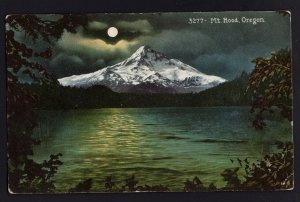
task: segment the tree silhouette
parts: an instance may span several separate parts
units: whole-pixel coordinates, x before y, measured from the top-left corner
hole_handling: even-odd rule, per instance
[[[290,49],[282,49],[278,51],[273,53],[270,58],[263,58],[261,57],[257,58],[253,61],[255,64],[255,68],[250,76],[248,88],[248,92],[251,92],[254,96],[251,112],[254,113],[256,112],[255,118],[253,122],[253,126],[257,129],[262,129],[266,124],[264,120],[264,116],[265,112],[273,113],[275,108],[279,108],[282,116],[292,122],[292,87],[291,54]]]
[[[29,156],[33,154],[33,146],[40,144],[40,141],[32,137],[32,133],[33,129],[36,125],[36,115],[33,111],[38,101],[38,97],[22,87],[19,83],[17,74],[21,72],[29,77],[32,83],[36,83],[40,84],[47,83],[57,84],[57,80],[50,74],[46,70],[43,65],[38,62],[38,58],[50,58],[52,54],[51,46],[40,52],[33,49],[29,48],[23,43],[16,40],[15,32],[22,32],[30,39],[34,42],[38,40],[49,42],[60,38],[64,30],[75,33],[77,27],[81,26],[85,27],[88,23],[88,19],[86,15],[61,15],[59,19],[54,21],[44,20],[34,15],[10,15],[6,17],[6,54],[7,76],[7,134],[8,140],[7,144],[8,166],[8,183],[10,192],[19,193],[51,192],[55,189],[52,178],[56,172],[58,167],[62,163],[58,158],[63,154],[50,155],[50,159],[41,163],[34,162]]]

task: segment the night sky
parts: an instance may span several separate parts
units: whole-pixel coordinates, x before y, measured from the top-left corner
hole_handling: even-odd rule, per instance
[[[271,52],[283,48],[290,47],[290,19],[288,15],[284,16],[275,12],[216,12],[214,13],[182,13],[112,14],[93,14],[89,15],[90,21],[86,29],[79,27],[76,34],[65,32],[58,41],[53,42],[54,50],[53,58],[46,65],[48,70],[53,73],[59,78],[76,74],[86,73],[98,70],[107,66],[115,64],[127,58],[138,48],[143,45],[148,45],[157,51],[162,52],[170,58],[175,58],[180,60],[185,63],[190,65],[204,73],[216,75],[230,80],[240,75],[243,70],[250,72],[253,68],[252,60],[260,56],[269,56]],[[254,25],[249,23],[224,24],[226,23],[214,24],[209,23],[211,17],[216,17],[222,18],[225,17],[240,18],[244,16],[250,18],[264,18],[265,22]],[[189,24],[188,21],[190,17],[197,18],[203,18],[209,21],[204,23],[194,24]],[[117,27],[119,34],[113,38],[107,35],[107,29],[110,27]],[[50,19],[54,19],[58,16],[53,15],[41,16]],[[42,42],[39,43],[34,46],[42,46]]]

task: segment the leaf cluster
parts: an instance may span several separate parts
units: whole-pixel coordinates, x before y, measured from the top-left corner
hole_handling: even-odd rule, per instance
[[[293,95],[292,88],[292,80],[291,57],[291,53],[290,49],[282,49],[276,52],[273,52],[270,58],[256,58],[253,62],[255,63],[255,67],[249,78],[249,84],[246,90],[253,95],[253,101],[251,111],[252,113],[256,113],[255,118],[253,122],[253,126],[257,129],[262,129],[266,124],[264,120],[264,113],[267,112],[273,113],[272,107],[278,107],[281,111],[281,115],[286,118],[290,121],[292,120],[292,99]]]
[[[151,192],[163,192],[170,191],[168,187],[161,184],[157,185],[149,185],[145,184],[144,186],[138,185],[138,181],[135,177],[135,175],[131,175],[124,179],[124,181],[120,188],[116,183],[113,177],[114,176],[110,176],[106,177],[105,182],[105,187],[106,191],[111,192],[146,192],[144,191]]]

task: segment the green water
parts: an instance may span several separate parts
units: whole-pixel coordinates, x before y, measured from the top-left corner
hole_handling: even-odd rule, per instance
[[[134,173],[140,185],[149,184],[165,184],[173,191],[181,191],[185,180],[197,176],[206,184],[213,182],[219,187],[225,185],[220,174],[225,168],[236,167],[238,163],[231,163],[230,159],[247,158],[252,162],[262,158],[265,154],[275,152],[274,140],[292,141],[292,129],[289,122],[276,118],[267,121],[267,127],[261,131],[256,131],[251,125],[251,119],[248,107],[215,107],[213,108],[115,108],[60,111],[38,111],[39,117],[39,123],[34,132],[34,136],[41,140],[42,144],[34,148],[35,160],[40,161],[47,159],[51,153],[63,153],[62,161],[65,163],[60,167],[55,177],[56,186],[59,191],[65,191],[84,179],[93,178],[92,191],[104,191],[104,180],[106,176],[112,175],[119,182]]]

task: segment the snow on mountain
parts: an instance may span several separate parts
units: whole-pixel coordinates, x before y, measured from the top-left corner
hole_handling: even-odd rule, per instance
[[[96,85],[104,85],[117,92],[133,92],[137,91],[142,92],[148,92],[150,88],[152,92],[168,92],[172,93],[176,92],[179,93],[198,92],[215,86],[226,81],[226,80],[220,77],[204,74],[192,67],[176,59],[169,59],[162,53],[157,52],[148,46],[142,46],[126,60],[116,64],[88,74],[76,75],[59,79],[60,84],[64,86],[79,87],[87,88]]]

